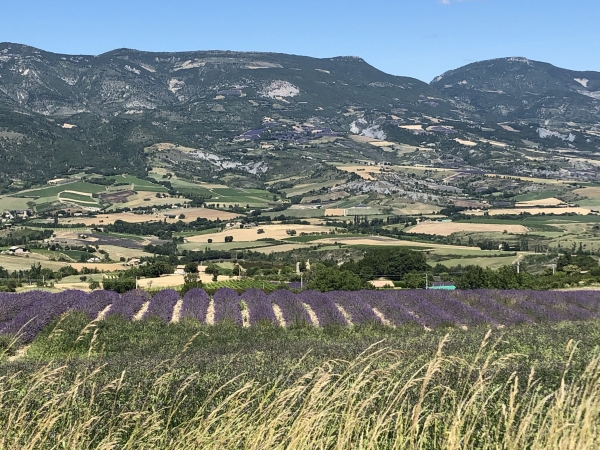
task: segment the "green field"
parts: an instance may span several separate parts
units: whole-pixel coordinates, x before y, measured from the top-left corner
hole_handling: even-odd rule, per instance
[[[206,243],[191,243],[179,244],[178,248],[182,250],[196,250],[194,251],[202,250],[202,251],[206,248],[213,250],[218,250],[227,251],[239,249],[239,250],[256,248],[257,247],[263,247],[273,245],[272,242],[265,241],[243,242],[232,242],[228,243],[222,242],[214,242],[210,244]]]
[[[66,190],[73,191],[77,191],[85,193],[97,193],[106,192],[106,187],[96,184],[81,181],[79,182],[56,186],[49,186],[22,191],[14,195],[16,196],[20,195],[46,197],[55,197],[60,193]]]
[[[463,266],[470,265],[475,265],[486,268],[497,269],[503,266],[509,266],[513,264],[518,257],[512,256],[508,257],[479,257],[450,259],[441,261],[439,263],[447,267],[455,267],[459,265]]]
[[[207,449],[326,448],[353,449],[360,439],[366,448],[421,449],[522,449],[593,449],[600,445],[597,429],[600,413],[600,324],[596,321],[512,326],[505,329],[444,327],[428,332],[417,326],[297,327],[285,329],[267,324],[245,328],[226,323],[210,327],[189,319],[175,324],[152,319],[132,323],[116,316],[93,324],[83,315],[70,314],[48,327],[35,339],[22,358],[12,362],[0,357],[0,393],[6,413],[0,417],[5,448],[25,448],[34,440],[38,448],[55,448],[56,436],[69,443],[65,448],[123,448],[198,448]]]
[[[81,194],[70,192],[61,192],[60,195],[61,200],[67,200],[84,203],[97,203],[97,200],[89,196],[88,196]]]
[[[546,190],[539,192],[532,192],[524,194],[519,195],[512,197],[512,200],[519,202],[538,200],[542,200],[544,199],[551,198],[559,196],[563,192],[556,190]]]
[[[267,216],[273,218],[282,215],[300,219],[307,218],[317,218],[324,217],[325,212],[323,208],[317,209],[309,208],[311,209],[287,209],[283,211],[273,212],[265,212],[261,215]]]
[[[143,180],[137,177],[127,174],[115,176],[116,183],[125,183],[134,185],[134,190],[138,191],[159,192],[166,192],[169,190],[161,185],[153,183],[147,180]]]

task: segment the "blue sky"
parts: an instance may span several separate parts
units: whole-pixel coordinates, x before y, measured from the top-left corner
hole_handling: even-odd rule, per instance
[[[596,0],[547,1],[537,0],[323,0],[319,1],[265,0],[179,0],[163,1],[147,0],[61,1],[33,0],[22,2],[8,0],[2,6],[0,40],[25,44],[55,52],[73,54],[97,54],[123,47],[151,51],[215,50],[266,51],[298,54],[317,57],[348,55],[360,56],[376,67],[389,73],[415,77],[428,82],[435,76],[474,61],[507,56],[523,56],[576,70],[600,70],[600,30],[600,2]]]

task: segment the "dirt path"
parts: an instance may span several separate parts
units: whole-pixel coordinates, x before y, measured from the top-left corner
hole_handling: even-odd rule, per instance
[[[136,313],[132,319],[134,321],[138,321],[142,320],[142,319],[148,310],[150,303],[150,301],[146,301],[142,306],[140,310]]]
[[[177,323],[180,321],[182,305],[183,303],[183,299],[179,299],[175,305],[173,311],[172,319],[171,322],[173,323]]]
[[[318,327],[319,325],[318,317],[317,316],[310,306],[305,303],[303,303],[303,305],[307,312],[310,318],[312,325]]]

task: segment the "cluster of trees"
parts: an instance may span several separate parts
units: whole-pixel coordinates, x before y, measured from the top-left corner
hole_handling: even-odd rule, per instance
[[[17,288],[27,284],[34,284],[41,287],[47,284],[51,284],[53,281],[60,280],[66,276],[77,275],[85,273],[98,273],[97,270],[83,268],[81,272],[70,266],[61,267],[57,272],[47,268],[42,268],[40,263],[31,265],[30,270],[22,270],[10,272],[6,269],[0,266],[0,292],[15,292]]]

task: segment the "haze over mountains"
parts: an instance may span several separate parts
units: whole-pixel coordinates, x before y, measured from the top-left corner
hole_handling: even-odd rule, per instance
[[[498,128],[497,123],[513,123],[515,127],[529,126],[535,135],[538,127],[546,127],[555,145],[572,132],[589,132],[584,139],[577,137],[569,142],[575,149],[592,153],[597,149],[595,137],[600,121],[600,72],[576,72],[521,58],[508,58],[474,63],[441,75],[428,84],[413,78],[385,74],[356,56],[321,59],[283,54],[210,51],[170,53],[154,53],[120,49],[96,56],[54,54],[19,44],[0,43],[0,152],[4,187],[14,178],[31,181],[80,170],[117,170],[142,173],[148,169],[148,147],[160,143],[208,151],[237,162],[242,141],[257,145],[257,151],[243,154],[246,159],[266,161],[270,152],[259,152],[258,138],[268,140],[270,131],[264,125],[266,119],[295,131],[274,140],[289,146],[298,143],[300,130],[293,127],[310,126],[303,133],[324,129],[341,136],[354,134],[414,145],[447,141],[447,133],[426,126],[447,123],[452,129],[466,123],[471,129],[467,133]],[[347,148],[346,157],[351,159],[359,155],[375,159],[378,155],[359,147]],[[248,130],[258,130],[257,138],[243,139]],[[393,155],[381,153],[383,161]],[[215,176],[206,171],[198,176]]]

